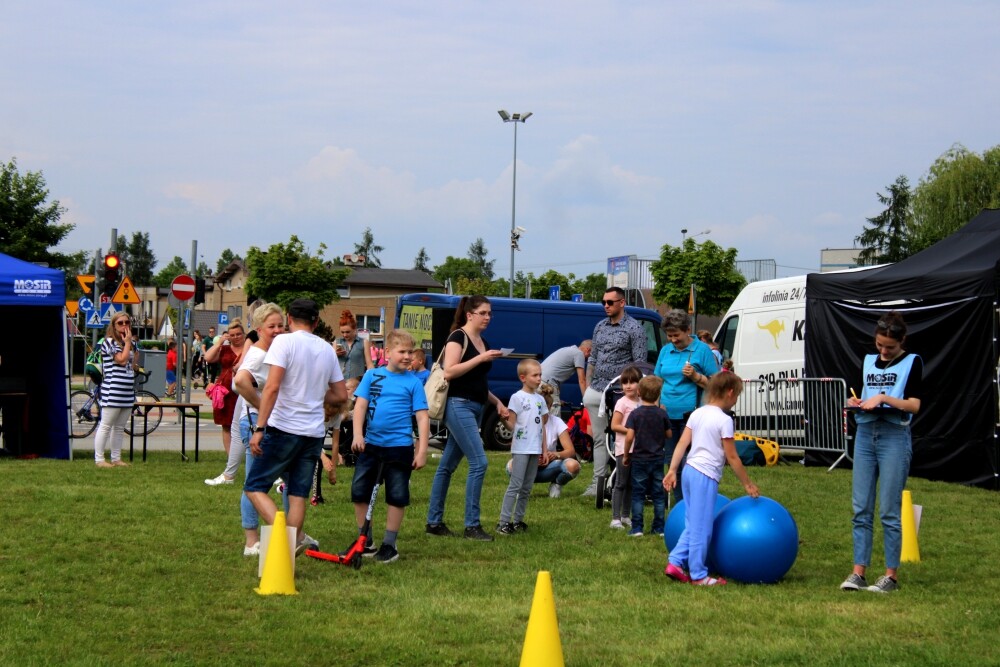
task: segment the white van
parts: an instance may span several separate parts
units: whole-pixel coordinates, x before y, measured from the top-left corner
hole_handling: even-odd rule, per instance
[[[750,283],[742,290],[728,310],[715,335],[715,339],[725,359],[732,359],[735,371],[741,378],[764,380],[772,391],[778,378],[800,378],[805,376],[804,357],[806,275]]]

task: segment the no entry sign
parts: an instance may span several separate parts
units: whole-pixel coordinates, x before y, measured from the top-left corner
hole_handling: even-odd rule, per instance
[[[192,298],[195,293],[195,279],[189,276],[183,274],[176,277],[171,284],[171,294],[180,301],[186,301]]]

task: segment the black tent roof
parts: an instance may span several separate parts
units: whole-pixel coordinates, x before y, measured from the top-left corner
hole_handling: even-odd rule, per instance
[[[995,295],[1000,287],[1000,209],[986,209],[958,231],[921,252],[895,264],[863,271],[826,274],[811,274],[807,279],[807,293],[810,299],[833,300],[854,300],[864,303],[876,301],[904,300],[927,301],[975,296],[991,297]]]
[[[913,454],[911,475],[997,488],[1000,481],[1000,445],[998,441],[998,413],[997,366],[1000,355],[997,339],[1000,334],[996,305],[1000,288],[1000,210],[984,210],[963,228],[929,248],[894,265],[853,272],[814,274],[807,276],[805,359],[808,377],[843,377],[850,387],[861,381],[861,362],[865,354],[872,354],[875,322],[888,310],[900,310],[908,326],[905,348],[921,356],[924,361],[922,406],[913,423]]]

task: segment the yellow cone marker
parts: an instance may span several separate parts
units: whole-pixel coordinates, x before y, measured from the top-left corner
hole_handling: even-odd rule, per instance
[[[538,575],[519,667],[563,667],[564,661],[554,602],[551,574],[547,571],[540,571]]]
[[[916,528],[916,524],[911,492],[905,489],[902,493],[901,518],[902,545],[901,552],[901,562],[920,562],[920,555]]]
[[[274,520],[260,584],[255,590],[259,595],[270,595],[274,594],[289,595],[297,594],[295,587],[285,515],[283,511],[277,511]]]

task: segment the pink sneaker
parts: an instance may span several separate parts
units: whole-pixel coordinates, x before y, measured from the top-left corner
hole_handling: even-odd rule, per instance
[[[713,586],[726,585],[727,581],[721,577],[719,578],[707,577],[700,580],[695,581],[691,581],[692,585],[701,586]]]
[[[675,581],[682,583],[689,583],[691,580],[688,574],[685,573],[682,569],[669,562],[664,571],[664,574]]]

